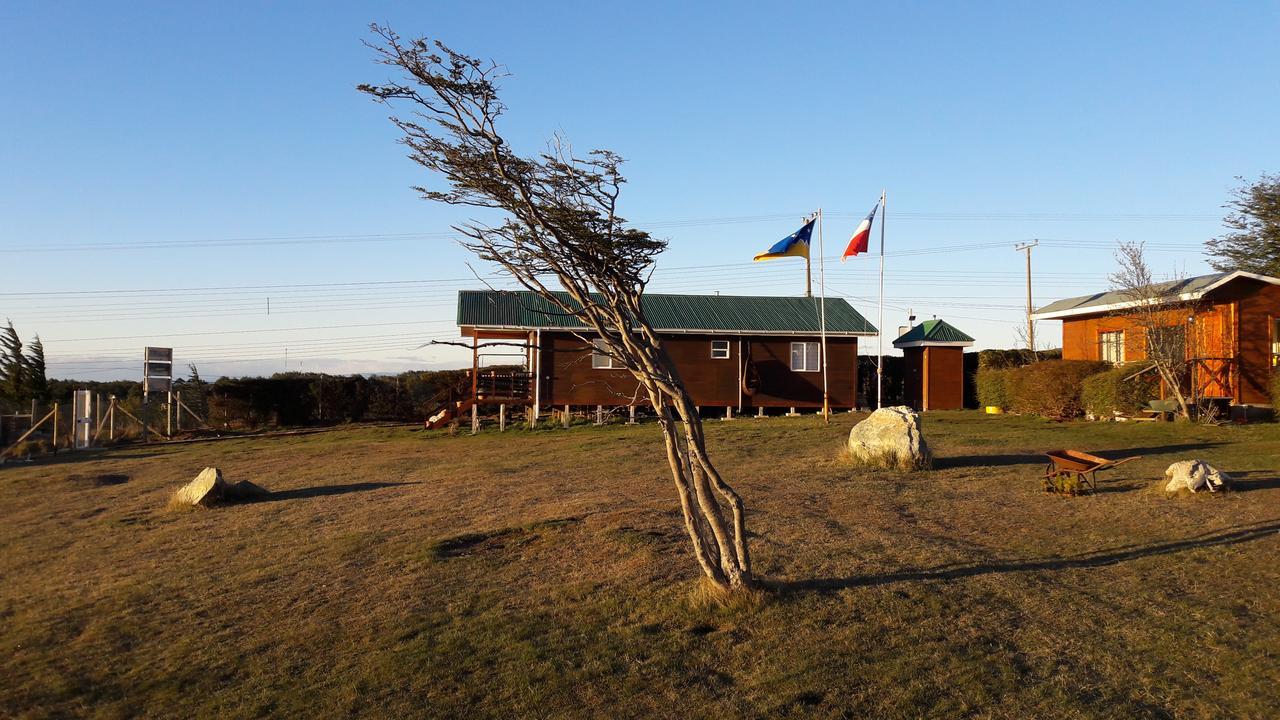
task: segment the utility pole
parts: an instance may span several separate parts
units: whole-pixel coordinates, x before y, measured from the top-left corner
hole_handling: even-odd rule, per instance
[[[1034,327],[1032,319],[1033,310],[1032,289],[1031,252],[1034,247],[1038,246],[1038,239],[1028,243],[1024,243],[1016,246],[1014,251],[1026,251],[1026,293],[1027,333],[1029,350],[1032,354],[1032,359],[1036,358]]]

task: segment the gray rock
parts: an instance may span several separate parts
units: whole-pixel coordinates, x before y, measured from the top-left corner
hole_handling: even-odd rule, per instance
[[[919,415],[907,405],[878,409],[851,430],[848,441],[848,451],[851,458],[858,464],[891,469],[908,470],[925,469],[931,466],[931,456],[926,442],[921,432]]]
[[[1175,492],[1185,489],[1193,493],[1206,488],[1211,492],[1216,492],[1223,489],[1228,489],[1232,480],[1230,476],[1202,460],[1195,459],[1175,462],[1166,470],[1166,492]]]

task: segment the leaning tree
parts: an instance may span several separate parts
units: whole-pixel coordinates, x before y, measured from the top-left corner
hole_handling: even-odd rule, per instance
[[[621,157],[606,149],[577,154],[557,137],[543,153],[521,156],[504,138],[497,125],[506,108],[499,97],[497,81],[506,75],[499,65],[454,51],[438,40],[402,38],[385,25],[370,26],[377,40],[368,44],[381,64],[396,69],[398,77],[381,84],[361,84],[358,89],[384,104],[409,111],[390,119],[400,130],[410,158],[432,172],[439,185],[415,188],[426,200],[497,211],[501,219],[492,223],[471,220],[454,228],[465,237],[461,244],[548,302],[565,317],[578,319],[592,336],[603,341],[602,351],[631,372],[659,419],[667,459],[695,557],[706,577],[719,589],[735,590],[753,587],[743,500],[719,473],[708,454],[699,412],[646,315],[642,298],[657,256],[667,243],[629,225],[618,213],[622,184]]]

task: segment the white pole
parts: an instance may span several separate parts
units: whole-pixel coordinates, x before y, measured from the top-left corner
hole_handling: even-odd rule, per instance
[[[884,270],[885,226],[887,219],[887,192],[882,190],[881,205],[881,231],[879,289],[880,294],[879,303],[878,340],[877,385],[877,409],[882,407],[883,354],[884,314]]]
[[[821,207],[817,213],[817,225],[819,240],[820,270],[820,294],[819,304],[823,393],[823,412],[824,420],[829,423],[829,404],[827,362],[827,347],[825,327],[825,271],[824,250],[822,228],[823,224]]]

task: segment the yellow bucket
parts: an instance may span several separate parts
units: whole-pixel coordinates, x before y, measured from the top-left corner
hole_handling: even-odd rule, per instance
[[[988,414],[996,415],[1005,413],[1001,407],[995,406],[986,406],[984,411]]]

